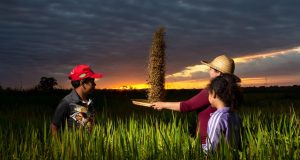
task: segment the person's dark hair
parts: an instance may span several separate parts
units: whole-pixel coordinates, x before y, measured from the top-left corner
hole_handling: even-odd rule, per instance
[[[72,86],[76,89],[77,88],[80,86],[80,80],[75,80],[77,81],[71,81]]]
[[[76,89],[77,88],[80,86],[80,82],[82,81],[82,83],[88,83],[94,81],[94,79],[92,78],[86,78],[82,80],[71,81],[72,86]]]
[[[224,102],[226,106],[231,107],[231,109],[237,109],[241,104],[242,98],[241,88],[239,83],[241,79],[236,76],[231,74],[220,74],[222,75],[215,77],[217,78],[212,79],[208,87],[210,93],[215,93],[215,96],[219,96],[217,97]]]

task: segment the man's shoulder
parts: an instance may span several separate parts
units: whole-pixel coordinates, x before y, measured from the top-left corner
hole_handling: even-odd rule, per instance
[[[76,94],[74,90],[72,90],[69,94],[65,96],[65,97],[61,100],[69,103],[73,103],[79,101],[80,101],[77,94]]]
[[[62,100],[62,101],[66,101],[67,102],[71,100],[72,98],[72,96],[70,92],[69,94],[65,96]]]
[[[70,93],[63,98],[61,100],[59,103],[58,107],[62,107],[67,106],[71,103],[72,103],[72,93]]]

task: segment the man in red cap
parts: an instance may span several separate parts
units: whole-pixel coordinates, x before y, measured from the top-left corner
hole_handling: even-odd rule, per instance
[[[71,83],[74,88],[71,93],[64,97],[61,101],[57,107],[53,117],[52,122],[50,126],[52,135],[57,135],[58,129],[64,129],[66,123],[69,128],[75,127],[78,128],[85,128],[90,132],[93,127],[93,121],[95,112],[94,107],[92,100],[88,98],[88,95],[94,90],[96,85],[94,81],[97,78],[101,78],[103,74],[94,73],[88,65],[81,64],[83,65],[78,65],[73,69],[69,75],[69,79],[71,80]]]

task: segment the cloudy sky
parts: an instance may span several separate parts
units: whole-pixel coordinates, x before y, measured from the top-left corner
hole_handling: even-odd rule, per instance
[[[148,56],[153,34],[158,27],[164,26],[166,30],[167,88],[201,88],[208,78],[205,67],[199,64],[201,60],[211,60],[218,55],[225,54],[235,59],[236,65],[236,74],[242,78],[244,85],[287,85],[300,84],[300,0],[294,0],[158,0],[6,0],[0,0],[0,83],[1,87],[24,88],[30,88],[37,84],[41,76],[55,77],[61,87],[71,88],[67,76],[74,66],[78,64],[89,64],[95,72],[100,72],[104,74],[104,78],[97,81],[97,88],[118,88],[125,85],[139,88],[146,83],[147,78],[146,71]]]

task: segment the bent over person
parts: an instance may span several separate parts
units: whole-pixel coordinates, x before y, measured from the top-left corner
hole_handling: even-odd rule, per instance
[[[69,75],[69,78],[74,89],[71,92],[71,93],[64,97],[59,104],[56,109],[50,126],[52,135],[57,135],[58,131],[65,128],[65,127],[72,128],[73,126],[77,128],[86,128],[90,133],[93,127],[94,119],[94,114],[95,114],[93,102],[88,96],[94,90],[96,85],[94,81],[97,78],[101,78],[103,74],[94,73],[88,65],[81,64],[76,66]],[[67,124],[67,126],[64,125]]]
[[[201,90],[198,94],[191,98],[185,101],[177,102],[157,102],[153,103],[153,107],[158,110],[163,109],[168,109],[183,112],[189,112],[193,111],[197,112],[198,118],[198,119],[196,131],[197,136],[200,133],[202,145],[206,143],[206,138],[208,121],[210,117],[210,115],[216,111],[216,109],[212,107],[211,106],[209,102],[208,97],[209,93],[207,88]],[[206,65],[210,67],[209,72],[210,79],[212,79],[223,74],[232,74],[234,73],[235,65],[233,59],[232,59],[225,55],[220,55],[222,56],[219,56],[214,59],[209,63],[205,61],[201,61],[201,63]]]

